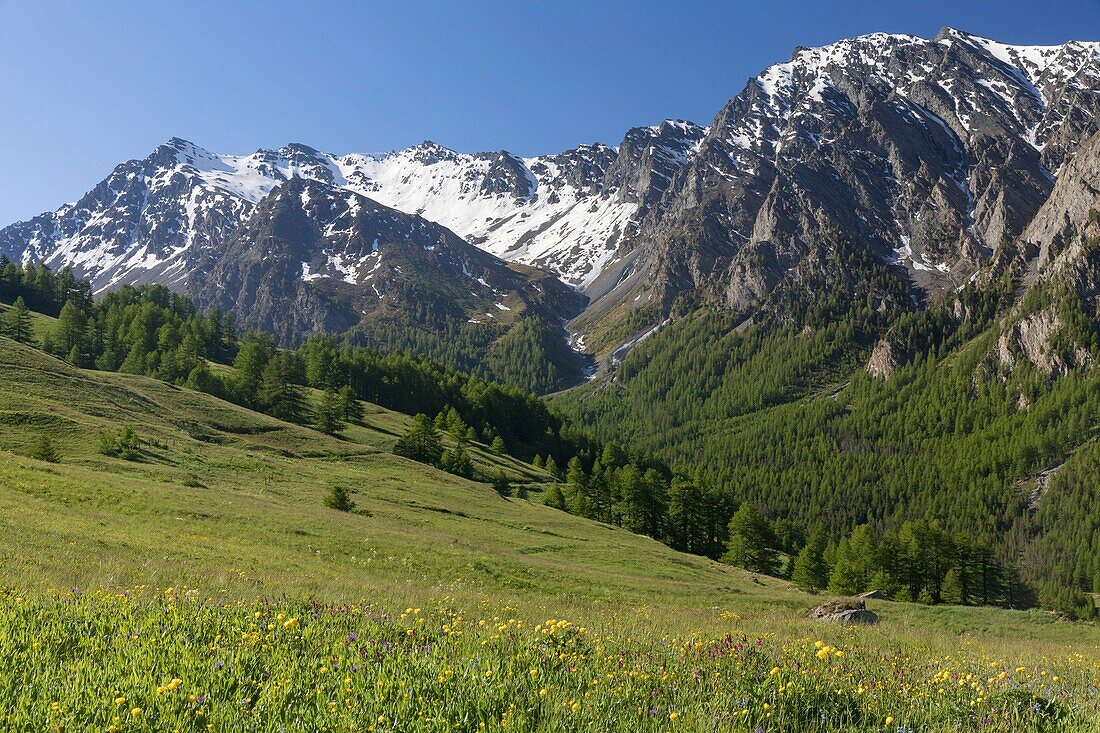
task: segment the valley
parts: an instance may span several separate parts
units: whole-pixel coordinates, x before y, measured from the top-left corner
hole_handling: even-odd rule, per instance
[[[176,136],[121,163],[77,200],[0,228],[0,648],[0,718],[11,730],[438,731],[1100,731],[1100,514],[1100,41],[1015,46],[946,26],[933,36],[874,32],[806,48],[758,72],[704,124],[674,118],[546,155],[457,151],[431,141],[384,153],[328,153],[301,143],[223,154]],[[811,607],[860,603],[844,608],[865,624],[811,619]]]

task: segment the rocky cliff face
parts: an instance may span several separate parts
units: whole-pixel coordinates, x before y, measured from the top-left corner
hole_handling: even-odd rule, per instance
[[[1001,367],[1012,368],[1021,359],[1029,360],[1045,373],[1056,376],[1072,368],[1089,366],[1094,362],[1090,352],[1095,350],[1094,335],[1100,320],[1100,133],[1091,137],[1066,159],[1052,193],[1021,236],[1012,265],[1019,281],[1019,302],[1007,316],[1005,328],[998,342],[996,357]]]
[[[789,62],[768,68],[720,111],[694,159],[680,172],[655,215],[646,218],[642,236],[647,248],[638,265],[648,270],[635,289],[667,311],[686,292],[695,300],[744,310],[764,303],[787,282],[826,290],[844,285],[819,266],[821,258],[836,258],[843,247],[862,249],[903,269],[916,297],[957,289],[990,262],[998,249],[1012,246],[1049,196],[1057,174],[1077,141],[1097,129],[1096,111],[1100,108],[1100,45],[1073,43],[1051,48],[1012,47],[945,28],[935,39],[879,34],[843,41],[823,48],[797,50]]]
[[[1025,246],[1030,246],[1031,257],[1034,261],[1033,270],[1037,272],[1049,269],[1066,248],[1078,239],[1084,227],[1096,222],[1090,220],[1091,211],[1100,210],[1100,133],[1083,142],[1074,154],[1067,159],[1051,194],[1021,236]]]
[[[883,339],[878,341],[873,349],[867,365],[867,371],[873,376],[885,379],[892,375],[899,363],[895,353],[895,348],[889,340]]]
[[[293,178],[263,199],[222,250],[211,250],[198,261],[189,285],[199,302],[234,314],[239,325],[275,334],[283,343],[294,343],[314,333],[339,333],[380,314],[416,315],[419,320],[436,323],[510,323],[522,313],[531,313],[552,324],[559,323],[583,306],[583,298],[553,278],[534,270],[513,267],[469,244],[444,227],[378,204],[364,196],[312,180]]]

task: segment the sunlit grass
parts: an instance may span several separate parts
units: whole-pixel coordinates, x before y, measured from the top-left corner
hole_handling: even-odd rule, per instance
[[[935,656],[881,644],[882,638],[861,628],[828,629],[830,640],[755,633],[734,614],[715,611],[711,622],[728,630],[719,634],[647,627],[609,612],[590,626],[580,619],[530,617],[520,608],[483,602],[465,609],[446,597],[429,606],[394,609],[381,604],[341,605],[257,601],[210,604],[196,590],[138,587],[124,592],[40,596],[0,595],[0,653],[6,661],[0,673],[0,711],[13,727],[42,730],[562,730],[704,731],[971,730],[1006,731],[1087,730],[1100,712],[1100,660],[1077,653],[1029,658],[1000,658],[966,643],[954,654]]]

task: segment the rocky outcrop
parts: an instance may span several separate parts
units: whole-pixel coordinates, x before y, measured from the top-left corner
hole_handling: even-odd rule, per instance
[[[659,201],[679,171],[694,157],[700,143],[707,133],[706,128],[684,120],[667,120],[657,125],[635,128],[627,132],[620,145],[615,159],[609,166],[603,182],[603,189],[614,192],[623,199],[640,203],[642,214]]]
[[[887,339],[880,339],[873,349],[866,368],[871,375],[883,379],[889,378],[898,366],[899,362],[895,355],[893,346]]]
[[[1057,376],[1071,369],[1089,367],[1094,363],[1092,337],[1081,325],[1100,323],[1100,137],[1099,133],[1090,138],[1067,160],[1051,195],[1024,233],[1015,266],[1021,274],[1018,292],[1020,303],[1006,318],[1007,323],[997,344],[996,357],[1003,368],[1011,369],[1022,359],[1028,360],[1048,375]]]
[[[1083,143],[1065,165],[1051,194],[1022,235],[1022,239],[1036,247],[1037,267],[1040,272],[1049,268],[1057,257],[1078,238],[1093,211],[1100,211],[1100,133]]]
[[[1050,343],[1060,324],[1057,315],[1050,310],[1046,309],[1025,317],[1013,324],[999,337],[997,345],[997,355],[1001,363],[1011,370],[1020,358],[1027,359],[1044,371],[1049,374],[1055,371],[1057,360],[1051,352]]]
[[[695,301],[744,310],[784,301],[774,295],[807,290],[847,293],[850,275],[838,265],[864,252],[862,279],[883,262],[896,264],[918,301],[956,290],[1022,233],[1052,190],[1056,173],[1078,140],[1095,131],[1100,107],[1100,46],[1094,43],[1030,49],[1007,46],[947,28],[933,39],[877,34],[795,52],[790,61],[770,67],[753,80],[716,117],[693,160],[679,173],[655,212],[645,219],[639,239],[646,247],[636,267],[645,269],[635,288],[655,294],[641,301],[661,303],[666,312],[687,291]],[[891,303],[911,308],[907,297]]]
[[[875,624],[879,621],[877,614],[867,609],[863,599],[848,601],[835,601],[823,603],[813,607],[807,611],[806,618],[814,620],[839,623],[843,625],[868,624]]]

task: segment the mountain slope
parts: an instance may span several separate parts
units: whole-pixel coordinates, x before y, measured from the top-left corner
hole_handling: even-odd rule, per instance
[[[471,344],[450,362],[467,370],[482,367],[522,311],[553,331],[568,317],[574,344],[616,360],[657,326],[705,307],[731,312],[745,329],[754,323],[813,327],[861,310],[861,340],[874,340],[901,315],[938,301],[972,282],[987,288],[1012,277],[1021,293],[1051,261],[1050,245],[1079,214],[1087,196],[1078,193],[1073,213],[1053,214],[1068,194],[1055,194],[1062,173],[1090,185],[1068,162],[1096,129],[1100,105],[1100,43],[1073,42],[1048,47],[1011,46],[948,28],[932,39],[876,33],[794,53],[789,61],[768,67],[725,105],[708,128],[676,120],[628,131],[617,149],[595,143],[546,157],[520,158],[507,152],[461,154],[430,142],[385,155],[330,155],[299,144],[242,156],[218,155],[176,138],[143,160],[124,164],[80,201],[0,231],[0,254],[73,267],[102,290],[127,282],[161,281],[234,311],[242,322],[269,330],[290,343],[308,333],[359,329],[372,344],[444,354],[447,339]],[[480,259],[470,247],[459,256],[459,239],[509,261],[548,269],[586,293],[586,302],[536,270],[485,264],[494,277],[466,266]],[[381,222],[367,224],[350,209],[370,200],[411,217],[384,227],[394,246],[372,253]],[[330,208],[303,205],[309,222],[274,217],[277,210],[295,211],[280,189],[309,180]],[[574,382],[582,374],[576,358],[568,376],[537,385],[548,390]],[[556,364],[571,358],[563,346],[546,357]],[[264,259],[269,243],[281,253],[278,266]],[[427,222],[449,228],[456,236],[442,235]]]
[[[0,365],[15,378],[0,385],[0,493],[5,554],[0,612],[6,621],[0,643],[13,660],[38,643],[20,671],[36,682],[4,702],[4,718],[36,729],[44,719],[56,727],[81,727],[90,720],[109,728],[123,703],[128,726],[152,729],[199,726],[216,719],[225,730],[249,730],[258,719],[286,721],[287,730],[309,730],[367,719],[442,721],[455,728],[473,716],[522,722],[526,729],[668,730],[672,708],[677,730],[710,731],[716,715],[714,679],[731,723],[763,726],[778,721],[815,730],[895,717],[935,730],[970,720],[974,691],[956,684],[937,694],[943,669],[984,679],[993,656],[1028,669],[988,684],[989,701],[979,708],[990,730],[1047,729],[1090,730],[1098,705],[1089,691],[1096,672],[1088,653],[1100,640],[1091,624],[1053,623],[1046,613],[870,601],[883,623],[854,631],[804,618],[805,607],[822,599],[790,588],[788,583],[675,552],[642,537],[521,500],[503,500],[490,489],[349,441],[339,441],[145,378],[81,371],[0,338]],[[142,438],[142,461],[123,461],[94,453],[95,433],[128,425]],[[61,445],[62,463],[46,463],[20,455],[41,434]],[[902,686],[867,697],[833,691],[901,674]],[[321,502],[335,484],[351,489],[357,506],[353,512],[334,511]],[[789,672],[806,695],[775,695],[775,677]],[[752,717],[739,713],[744,698],[774,699]],[[538,700],[516,716],[508,713],[513,700]],[[824,661],[809,640],[821,637],[832,658]],[[378,419],[371,409],[370,426],[392,431]],[[659,677],[672,692],[653,691]],[[623,676],[622,690],[606,682]]]
[[[683,590],[731,583],[731,573],[706,560],[676,553],[659,543],[525,501],[501,499],[488,484],[469,481],[389,453],[411,418],[368,404],[363,426],[351,426],[343,440],[255,413],[204,394],[143,377],[81,370],[0,336],[0,367],[9,377],[0,388],[0,502],[5,507],[7,548],[4,579],[44,587],[83,587],[154,581],[199,583],[211,595],[226,587],[268,594],[324,592],[331,599],[364,597],[375,591],[396,592],[414,578],[419,593],[440,589],[472,595],[518,589],[590,600],[611,596],[643,602],[656,583],[670,599]],[[140,460],[126,461],[97,453],[98,433],[118,431],[132,425],[141,442]],[[472,444],[475,461],[504,469],[513,482],[539,482],[546,474]],[[327,509],[321,501],[335,483],[349,487],[362,512],[345,514]],[[23,457],[43,434],[58,444],[62,463],[48,464]]]
[[[0,255],[72,266],[102,289],[128,282],[156,281],[185,287],[197,261],[221,250],[264,198],[293,177],[310,179],[445,226],[470,243],[507,260],[546,269],[589,295],[590,310],[570,328],[588,334],[590,347],[605,354],[662,321],[704,305],[793,322],[814,308],[822,292],[850,292],[876,263],[893,267],[894,282],[876,286],[870,307],[904,311],[974,280],[995,279],[1021,257],[1016,242],[1051,193],[1066,160],[1096,128],[1100,101],[1100,43],[1071,42],[1051,47],[1011,46],[948,28],[932,39],[879,33],[796,51],[789,61],[768,67],[725,105],[708,128],[676,120],[628,131],[618,148],[589,144],[555,155],[521,158],[506,152],[462,154],[428,142],[395,153],[331,155],[298,144],[241,156],[215,154],[175,138],[144,160],[125,163],[78,203],[0,230]]]
[[[717,115],[696,155],[677,176],[658,208],[642,223],[636,273],[617,296],[619,302],[658,306],[655,319],[705,303],[748,313],[759,307],[781,314],[790,291],[844,289],[848,285],[827,266],[854,250],[871,253],[878,262],[893,263],[916,299],[959,288],[994,259],[995,251],[1010,249],[1051,192],[1056,175],[1078,142],[1097,129],[1096,113],[1100,108],[1100,44],[1072,42],[1058,47],[1011,47],[947,28],[933,39],[873,33],[820,48],[797,50],[789,62],[772,66],[755,78]]]
[[[126,163],[77,203],[0,231],[0,255],[23,261],[41,260],[55,267],[70,267],[101,293],[127,284],[158,283],[192,296],[203,306],[213,305],[233,315],[240,326],[271,332],[284,344],[296,344],[313,334],[340,334],[355,328],[359,340],[396,349],[414,349],[461,368],[500,378],[487,355],[510,363],[518,358],[496,343],[528,317],[556,336],[552,349],[539,349],[537,356],[557,365],[537,379],[514,382],[531,391],[558,390],[580,379],[585,361],[566,346],[562,323],[581,309],[586,299],[546,272],[519,264],[509,265],[423,217],[390,209],[344,186],[337,167],[317,152],[299,145],[243,157],[216,156],[176,138],[143,160]]]
[[[276,334],[284,343],[296,343],[312,333],[339,333],[385,313],[416,314],[425,326],[462,322],[509,323],[528,309],[538,318],[558,324],[580,307],[581,299],[554,279],[512,269],[438,225],[380,205],[363,196],[311,180],[295,177],[262,199],[221,250],[208,253],[193,268],[192,287],[199,302],[233,314],[242,326]]]

